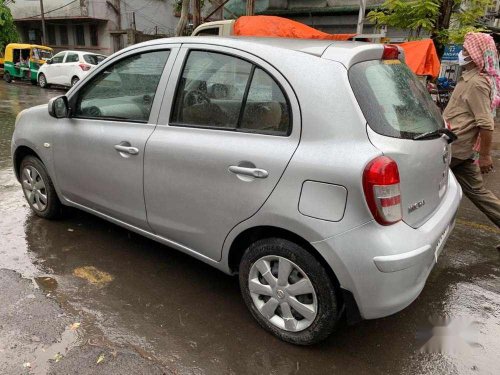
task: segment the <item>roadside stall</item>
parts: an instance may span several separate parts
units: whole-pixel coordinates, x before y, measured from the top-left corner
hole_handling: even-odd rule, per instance
[[[50,47],[38,45],[12,43],[6,46],[4,60],[4,80],[9,83],[14,79],[31,81],[32,84],[37,85],[37,75],[39,67],[52,57],[53,50]]]

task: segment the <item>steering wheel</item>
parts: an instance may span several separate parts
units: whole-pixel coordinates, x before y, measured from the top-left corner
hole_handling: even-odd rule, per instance
[[[188,92],[184,99],[184,105],[188,107],[190,106],[204,104],[210,104],[210,99],[206,93],[200,90],[194,90],[189,92]]]

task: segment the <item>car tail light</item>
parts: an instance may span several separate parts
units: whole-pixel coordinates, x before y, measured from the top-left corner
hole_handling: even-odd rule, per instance
[[[382,60],[397,60],[399,57],[399,50],[397,46],[393,45],[384,45],[383,55],[382,56]]]
[[[400,186],[400,180],[398,167],[395,161],[385,156],[380,156],[371,161],[365,168],[363,176],[363,187],[367,203],[372,214],[377,222],[382,225],[390,225],[402,220],[402,210]]]
[[[87,71],[90,70],[91,66],[86,64],[80,63],[79,66],[83,71]]]

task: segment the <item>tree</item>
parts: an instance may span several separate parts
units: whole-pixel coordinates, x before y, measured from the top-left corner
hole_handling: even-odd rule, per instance
[[[190,4],[190,0],[182,0],[181,9],[181,15],[175,31],[176,36],[182,36],[183,33],[187,25],[188,21]]]
[[[5,5],[5,0],[0,0],[0,51],[4,52],[3,51],[6,45],[10,43],[18,40],[18,35],[10,9]]]
[[[481,19],[485,14],[486,8],[492,5],[492,0],[386,0],[378,10],[371,11],[366,17],[377,25],[383,25],[410,30],[410,39],[422,38],[423,34],[428,35],[433,39],[439,54],[442,55],[445,43],[452,42],[460,43],[467,32],[472,31],[483,31],[485,26],[481,24]]]

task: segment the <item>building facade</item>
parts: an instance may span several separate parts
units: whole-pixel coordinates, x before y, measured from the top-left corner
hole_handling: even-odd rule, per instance
[[[178,19],[174,16],[173,0],[43,0],[45,20],[46,37],[44,43],[57,51],[66,50],[84,50],[102,54],[109,55],[128,45],[130,41],[130,32],[145,35],[151,35],[158,34],[162,36],[171,35]],[[22,42],[42,44],[43,38],[40,2],[31,0],[17,0],[9,5]],[[139,38],[133,38],[134,42]]]

